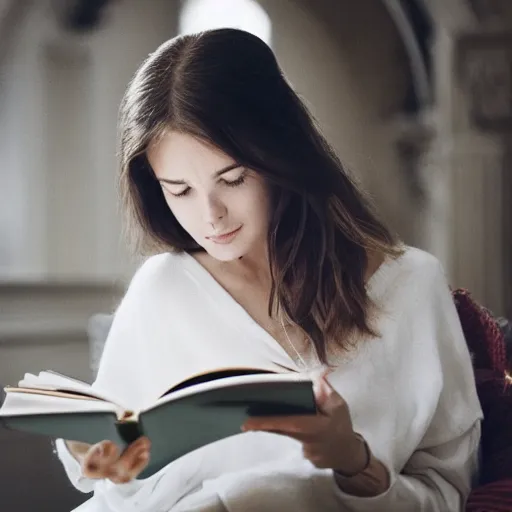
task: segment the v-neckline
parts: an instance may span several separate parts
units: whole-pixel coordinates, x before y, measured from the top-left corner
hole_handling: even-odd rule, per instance
[[[247,335],[247,328],[256,339],[263,339],[280,353],[281,356],[286,358],[288,364],[276,363],[282,366],[289,368],[291,363],[298,372],[300,368],[282,346],[280,342],[261,326],[248,312],[219,282],[208,269],[204,266],[190,254],[186,250],[183,254],[184,260],[188,267],[189,271],[195,273],[198,278],[201,278],[201,284],[223,315],[226,316],[229,322],[236,322],[238,330],[244,335]],[[230,308],[232,314],[225,309]]]
[[[188,270],[198,278],[201,278],[201,284],[212,300],[218,307],[219,311],[226,317],[229,322],[236,322],[238,330],[245,336],[248,328],[252,335],[258,339],[263,339],[268,344],[277,350],[282,357],[287,361],[292,364],[296,371],[301,371],[298,364],[282,346],[280,342],[261,326],[248,312],[219,282],[208,269],[204,266],[193,256],[184,250],[181,254],[185,263],[188,267]],[[381,264],[368,280],[366,284],[367,293],[371,296],[378,294],[385,277],[401,258],[393,258],[386,256]],[[285,367],[282,363],[276,363]]]

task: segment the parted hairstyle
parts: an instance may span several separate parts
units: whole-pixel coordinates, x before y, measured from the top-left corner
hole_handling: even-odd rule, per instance
[[[278,306],[289,320],[301,327],[313,342],[321,360],[326,363],[327,345],[332,342],[344,348],[353,331],[376,336],[369,322],[371,304],[364,279],[370,251],[396,258],[401,252],[398,240],[378,218],[371,203],[346,170],[332,148],[321,133],[312,115],[285,78],[271,49],[255,35],[237,29],[218,29],[195,34],[176,37],[162,44],[140,67],[127,88],[120,110],[120,192],[128,233],[137,251],[145,254],[164,251],[196,251],[203,250],[179,224],[166,203],[162,190],[147,159],[148,145],[169,130],[189,134],[232,157],[238,164],[260,174],[268,185],[270,197],[270,220],[268,228],[268,253],[272,278],[269,314]]]

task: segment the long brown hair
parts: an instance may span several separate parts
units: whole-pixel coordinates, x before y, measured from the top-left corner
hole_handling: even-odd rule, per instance
[[[269,305],[269,316],[277,306],[309,335],[322,361],[327,362],[326,345],[332,341],[343,347],[354,330],[374,336],[369,320],[370,301],[364,284],[369,252],[396,257],[400,252],[395,238],[377,217],[370,204],[320,132],[311,114],[286,80],[270,48],[256,36],[236,29],[218,29],[197,34],[177,37],[161,45],[142,65],[129,85],[123,100],[120,113],[120,188],[129,234],[140,252],[202,250],[177,221],[169,209],[146,156],[148,145],[168,129],[189,134],[221,150],[242,166],[261,174],[269,185],[271,206],[268,240],[269,258],[273,283]]]

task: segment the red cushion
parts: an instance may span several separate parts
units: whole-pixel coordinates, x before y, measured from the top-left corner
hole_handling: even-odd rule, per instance
[[[466,512],[508,512],[512,511],[512,479],[503,480],[479,487],[473,490],[466,505]]]
[[[468,291],[463,289],[458,289],[452,292],[455,304],[466,340],[473,359],[473,365],[476,370],[482,369],[495,371],[501,374],[503,374],[507,367],[505,338],[498,325],[496,320],[489,311],[476,302]]]
[[[482,424],[482,434],[481,485],[512,477],[512,388],[506,380],[505,373],[507,365],[505,339],[495,319],[490,312],[473,300],[469,292],[460,289],[453,292],[453,296],[467,343],[473,359],[478,394],[484,414],[484,420]]]

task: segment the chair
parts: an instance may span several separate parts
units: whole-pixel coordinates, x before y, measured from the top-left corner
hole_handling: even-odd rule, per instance
[[[502,318],[496,319],[490,312],[475,301],[467,290],[460,289],[453,291],[454,300],[470,352],[472,356],[478,394],[484,414],[484,420],[482,424],[481,455],[481,472],[479,482],[470,495],[465,512],[502,512],[512,510],[512,388],[508,370],[511,366],[506,354],[511,352],[512,341],[511,337],[512,331],[511,322]]]

